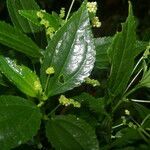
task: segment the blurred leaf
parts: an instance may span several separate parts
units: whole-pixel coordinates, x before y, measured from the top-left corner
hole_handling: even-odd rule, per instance
[[[88,12],[84,3],[79,10],[75,13],[61,29],[57,31],[55,35],[53,36],[52,40],[49,41],[49,44],[46,50],[44,61],[42,65],[41,72],[41,79],[43,87],[45,87],[47,79],[47,76],[45,72],[48,67],[54,67],[55,72],[54,76],[50,77],[48,84],[48,89],[47,87],[46,93],[49,97],[50,96],[65,92],[65,91],[73,89],[73,88],[78,86],[83,82],[85,78],[89,76],[93,68],[95,59],[95,50],[93,38],[92,33],[90,27],[90,22]]]
[[[17,51],[18,51],[33,57],[40,57],[42,56],[40,48],[27,36],[19,31],[20,30],[16,29],[10,25],[4,22],[0,22],[0,43],[16,50]]]
[[[0,56],[0,70],[11,82],[17,86],[19,90],[28,95],[32,97],[37,97],[42,91],[41,85],[39,79],[37,75],[28,68],[24,66],[20,66],[15,63],[15,62],[8,58],[6,58],[2,56]]]
[[[39,109],[30,101],[28,101],[20,97],[12,96],[0,96],[0,149],[3,150],[10,150],[10,149],[18,146],[26,142],[32,138],[37,132],[40,126],[41,114]]]
[[[95,150],[99,150],[98,142],[94,131],[90,125],[83,120],[81,120],[81,119],[71,115],[67,115],[69,116],[56,116],[50,120],[49,120],[47,125],[46,128],[46,133],[49,140],[56,150],[61,150],[59,149],[66,150],[90,150],[94,149]]]
[[[34,0],[7,0],[7,6],[9,13],[10,16],[13,23],[15,27],[26,33],[31,33],[38,32],[42,29],[38,27],[33,24],[21,16],[18,11],[22,9],[25,10],[40,10],[39,6],[37,4]]]

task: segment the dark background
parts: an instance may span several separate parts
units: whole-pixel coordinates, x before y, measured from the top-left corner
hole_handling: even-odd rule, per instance
[[[98,4],[98,10],[97,17],[98,15],[100,19],[102,23],[102,24],[101,28],[97,29],[93,29],[95,37],[103,36],[108,35],[113,35],[116,31],[120,29],[120,23],[125,21],[126,17],[127,17],[128,7],[128,1],[126,0],[96,0]],[[131,0],[133,7],[135,16],[136,16],[138,24],[137,32],[139,39],[144,40],[150,40],[150,0]],[[48,12],[55,11],[59,13],[60,7],[65,7],[67,11],[72,1],[73,0],[37,0],[37,1],[40,5],[42,9],[46,9]],[[6,0],[0,0],[0,20],[9,20],[9,18],[6,6]],[[82,2],[84,0],[76,0],[75,5],[74,3],[73,11],[77,10]]]

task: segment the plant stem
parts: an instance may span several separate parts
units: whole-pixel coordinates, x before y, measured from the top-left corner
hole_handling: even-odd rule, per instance
[[[47,116],[51,116],[61,105],[62,104],[58,104]]]
[[[136,86],[136,87],[132,89],[123,96],[126,97],[137,90],[139,87],[140,86]]]
[[[70,13],[72,9],[73,5],[75,1],[76,0],[72,0],[72,2],[68,11],[65,21],[67,21],[70,15]]]
[[[124,100],[120,100],[113,109],[112,112],[113,114],[115,111],[120,105],[123,101]]]
[[[143,69],[144,68],[141,68],[136,75],[132,80],[126,89],[124,93],[126,93],[135,80],[141,72]]]
[[[134,118],[131,119],[134,121],[134,122],[145,135],[150,138],[150,134],[146,132],[138,122],[134,120]]]
[[[48,86],[49,78],[50,80],[50,75],[48,75],[45,86],[44,90],[44,94],[45,93]]]
[[[137,63],[134,68],[131,74],[132,75],[137,68],[141,61],[143,60],[143,56],[142,56]]]
[[[130,100],[134,102],[145,103],[150,103],[150,100],[141,100],[132,99]]]
[[[144,119],[141,124],[142,126],[144,124],[146,120],[150,117],[150,114],[148,114]]]
[[[112,127],[112,129],[115,129],[124,125],[123,123],[120,124]]]

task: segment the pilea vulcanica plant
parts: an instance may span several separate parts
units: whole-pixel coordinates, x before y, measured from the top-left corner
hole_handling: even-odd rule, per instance
[[[99,19],[96,15],[98,3],[92,2],[84,1],[76,12],[72,12],[72,8],[75,0],[73,0],[68,11],[63,8],[60,10],[60,14],[53,12],[49,13],[41,9],[34,0],[6,0],[8,11],[12,22],[7,23],[0,20],[0,113],[0,150],[8,150],[12,149],[16,150],[27,149],[35,150],[39,149],[44,150],[106,150],[112,149],[117,150],[121,149],[142,150],[146,150],[149,148],[150,134],[150,112],[148,106],[150,95],[143,95],[143,99],[138,98],[137,92],[141,90],[148,90],[150,87],[150,73],[149,64],[150,62],[149,55],[150,43],[138,40],[136,34],[136,20],[133,14],[132,5],[129,1],[128,16],[120,31],[117,31],[115,35],[110,37],[103,37],[95,38],[92,32],[92,28],[100,27],[101,23]]]

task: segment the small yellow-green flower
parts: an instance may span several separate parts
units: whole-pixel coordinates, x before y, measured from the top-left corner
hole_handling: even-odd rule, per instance
[[[98,17],[93,17],[92,20],[92,25],[93,27],[97,27],[97,28],[101,27],[101,22],[100,22]]]
[[[72,105],[77,108],[81,107],[81,104],[79,102],[72,100],[74,99],[69,99],[67,98],[63,95],[61,95],[59,99],[59,103],[62,105],[67,106]]]
[[[42,92],[42,88],[40,83],[41,82],[37,80],[37,81],[34,82],[34,88],[35,90],[40,92],[41,93]]]
[[[100,85],[99,81],[94,79],[90,79],[88,76],[85,80],[85,83],[88,84],[92,85],[93,87],[97,86],[101,86]]]
[[[92,13],[96,14],[97,10],[97,2],[88,2],[87,4],[87,8],[90,13]]]
[[[129,122],[128,126],[132,128],[134,125],[132,122]]]
[[[50,75],[55,73],[55,71],[53,67],[48,67],[46,70],[46,74]]]
[[[46,31],[46,35],[48,35],[51,39],[53,37],[55,30],[53,27],[48,27]]]
[[[130,111],[126,109],[125,112],[126,115],[130,115]]]
[[[44,16],[45,15],[41,12],[43,11],[38,11],[37,13],[37,17],[42,19]]]
[[[65,16],[65,8],[61,8],[59,16],[60,18],[64,18]]]
[[[45,28],[48,28],[49,26],[49,21],[48,21],[44,19],[43,18],[40,22],[40,24],[45,26]]]

